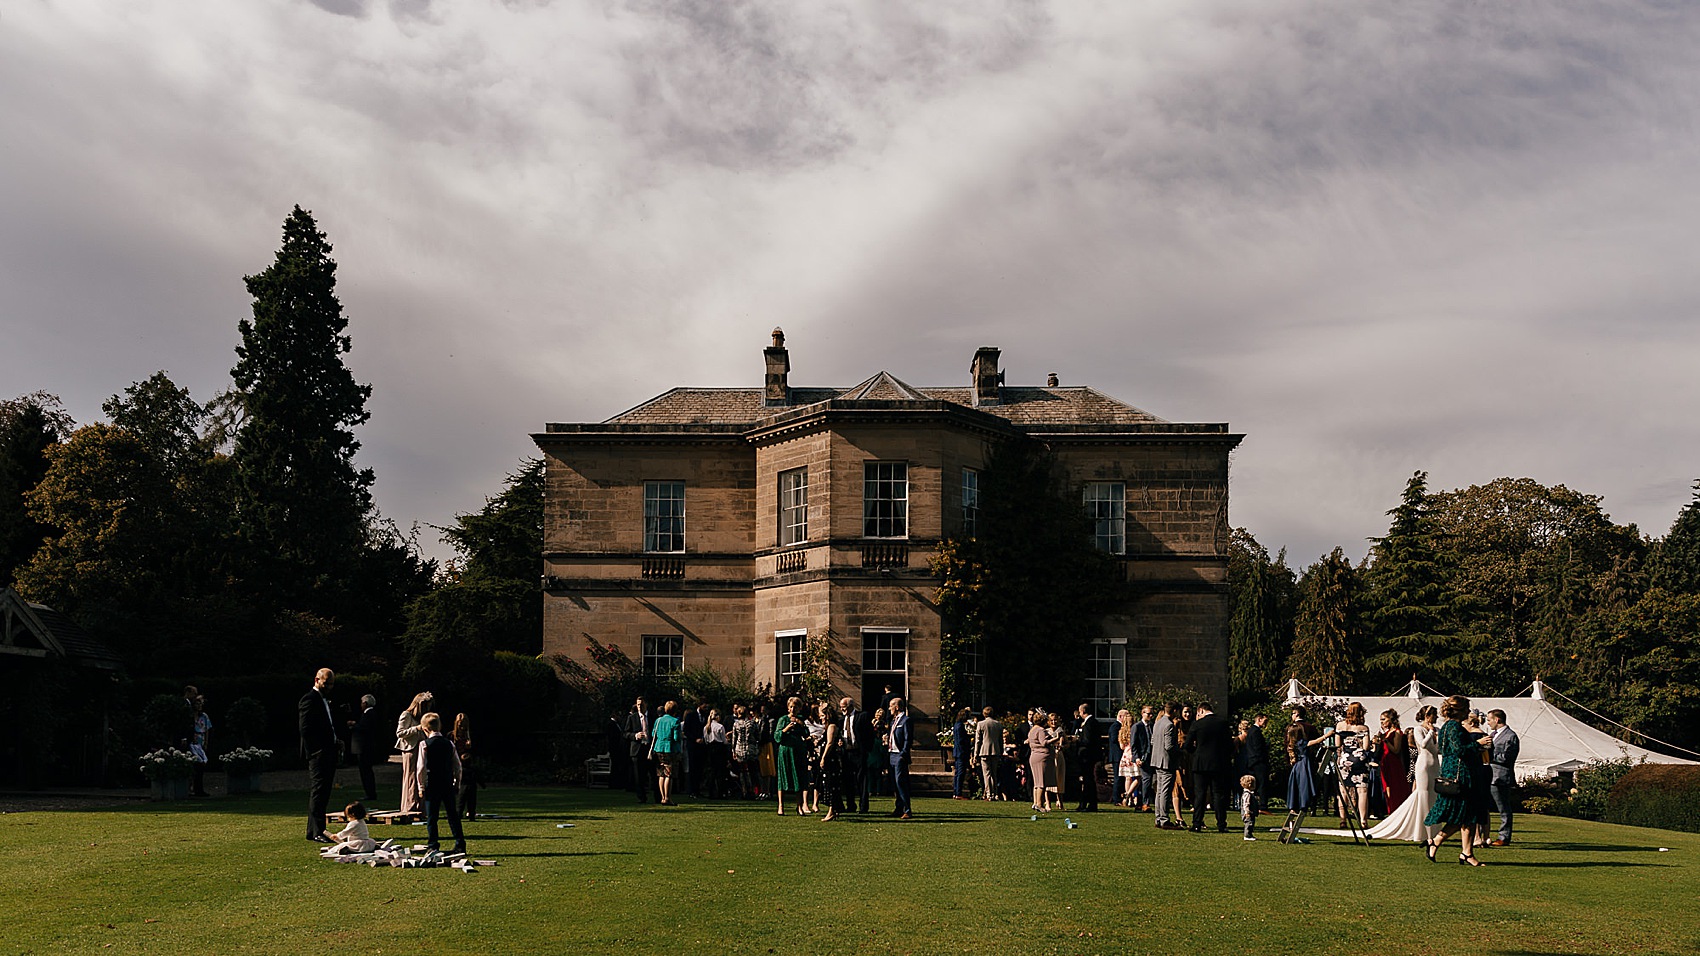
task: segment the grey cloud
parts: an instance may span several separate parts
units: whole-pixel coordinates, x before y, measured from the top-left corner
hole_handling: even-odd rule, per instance
[[[400,523],[443,523],[492,491],[544,420],[598,420],[675,384],[756,384],[768,328],[787,327],[798,381],[849,385],[884,367],[916,384],[964,383],[974,346],[1002,345],[1012,381],[1090,383],[1166,418],[1230,422],[1249,436],[1234,462],[1234,521],[1308,562],[1338,543],[1360,554],[1412,470],[1426,468],[1438,489],[1519,473],[1604,495],[1614,516],[1660,533],[1688,497],[1700,427],[1679,411],[1700,404],[1700,282],[1691,263],[1700,206],[1700,13],[1687,4],[1197,2],[1084,6],[1032,3],[355,3],[202,6],[162,0],[145,20],[123,22],[68,0],[9,13],[1,54],[1,123],[0,260],[0,392],[57,390],[86,422],[104,397],[162,367],[202,398],[226,382],[245,275],[266,265],[291,202],[312,208],[336,245],[358,376],[376,386],[361,459],[378,470],[380,506]]]

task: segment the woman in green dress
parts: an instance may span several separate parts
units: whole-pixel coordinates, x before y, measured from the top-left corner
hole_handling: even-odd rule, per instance
[[[806,809],[802,806],[801,795],[805,786],[807,757],[810,740],[801,698],[793,696],[787,701],[787,712],[777,723],[775,730],[775,753],[778,799],[778,815],[784,815],[784,795],[788,791],[798,795],[798,815],[807,815]]]
[[[1456,792],[1451,794],[1437,792],[1435,802],[1424,822],[1430,826],[1442,826],[1439,834],[1425,844],[1425,853],[1431,862],[1435,861],[1439,848],[1451,834],[1463,830],[1463,851],[1460,855],[1459,863],[1474,866],[1484,865],[1473,855],[1474,836],[1478,814],[1471,784],[1473,774],[1480,773],[1479,740],[1467,732],[1462,721],[1470,712],[1470,699],[1456,695],[1445,699],[1440,713],[1445,720],[1438,733],[1440,753],[1439,779],[1457,781]]]

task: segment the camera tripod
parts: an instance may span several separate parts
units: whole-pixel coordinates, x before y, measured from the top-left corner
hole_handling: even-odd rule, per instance
[[[1342,814],[1355,843],[1367,846],[1369,842],[1368,827],[1359,815],[1356,799],[1348,799],[1341,786],[1344,775],[1337,733],[1330,733],[1321,745],[1315,763],[1319,781],[1329,781],[1323,786],[1331,786],[1340,803]],[[1282,826],[1278,842],[1289,845],[1299,841],[1299,833],[1310,810],[1309,806],[1289,809],[1286,821]],[[1324,793],[1319,786],[1317,798]]]

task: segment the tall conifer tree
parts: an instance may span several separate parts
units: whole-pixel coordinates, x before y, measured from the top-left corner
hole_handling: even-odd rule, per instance
[[[1267,550],[1244,528],[1235,530],[1230,546],[1229,585],[1234,604],[1230,625],[1229,667],[1230,689],[1235,703],[1245,703],[1267,695],[1282,678],[1280,667],[1290,643],[1291,620],[1283,614],[1283,592],[1292,587],[1292,575],[1283,562],[1271,560]]]
[[[1694,498],[1681,511],[1666,536],[1657,543],[1649,563],[1650,580],[1653,586],[1662,588],[1674,594],[1700,595],[1700,481],[1696,481]]]
[[[330,257],[332,249],[309,213],[296,206],[283,225],[283,243],[271,267],[244,280],[253,299],[252,319],[240,322],[239,361],[232,371],[244,416],[234,442],[239,523],[255,568],[278,597],[298,609],[336,614],[351,568],[366,548],[366,520],[371,510],[372,471],[356,468],[353,459],[359,445],[351,429],[367,421],[370,386],[357,383],[342,358],[352,348],[345,317],[335,292],[336,264]]]
[[[1293,647],[1287,670],[1317,694],[1353,694],[1359,673],[1357,648],[1359,624],[1357,573],[1340,548],[1336,548],[1308,570],[1300,582],[1301,601],[1298,608]]]

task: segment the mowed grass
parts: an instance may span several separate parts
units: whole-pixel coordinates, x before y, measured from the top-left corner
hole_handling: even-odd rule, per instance
[[[896,953],[1479,954],[1700,952],[1700,836],[1531,816],[1520,816],[1517,848],[1482,852],[1490,867],[1473,870],[1457,865],[1455,844],[1433,865],[1409,843],[1363,847],[1330,836],[1292,847],[1230,835],[1157,832],[1149,815],[1052,813],[1033,823],[1026,805],[918,799],[914,822],[851,816],[841,823],[775,815],[770,804],[696,803],[673,809],[636,806],[626,794],[581,789],[484,790],[484,808],[506,818],[468,824],[473,855],[501,861],[479,871],[378,869],[320,861],[302,836],[305,795],[275,794],[87,812],[33,812],[0,816],[0,953]],[[376,836],[423,842],[423,827],[372,827]]]

